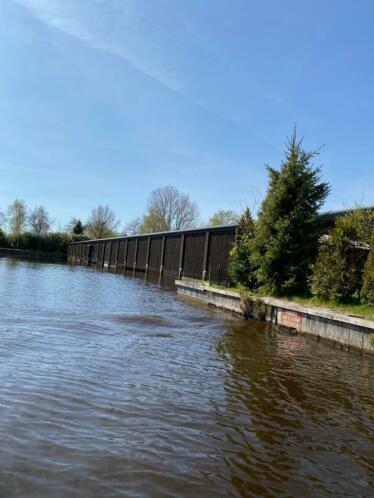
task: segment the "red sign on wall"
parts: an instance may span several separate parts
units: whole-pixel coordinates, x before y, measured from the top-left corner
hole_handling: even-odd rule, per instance
[[[301,313],[295,311],[285,310],[281,310],[278,314],[278,323],[287,327],[292,328],[298,331],[301,331],[302,321],[302,317]]]

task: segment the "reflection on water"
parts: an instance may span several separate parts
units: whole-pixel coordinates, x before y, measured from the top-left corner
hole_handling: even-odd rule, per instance
[[[32,263],[2,259],[0,263],[0,497],[128,497],[311,496],[369,496],[374,492],[369,482],[373,469],[373,360],[334,350],[312,339],[278,334],[262,323],[237,321],[176,299],[175,294],[136,280],[84,268]]]

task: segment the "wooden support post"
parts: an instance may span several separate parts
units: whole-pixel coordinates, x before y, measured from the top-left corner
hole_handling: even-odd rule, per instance
[[[125,242],[124,260],[123,265],[123,275],[125,275],[126,266],[127,262],[127,258],[128,244],[128,239],[126,239]]]
[[[92,261],[94,248],[94,244],[93,243],[89,243],[87,247],[87,266],[90,267],[92,266]]]
[[[162,239],[161,252],[160,262],[159,279],[159,284],[161,284],[164,267],[164,262],[165,246],[166,236],[164,235]]]
[[[96,268],[98,268],[100,263],[100,254],[101,256],[100,247],[100,242],[97,243],[98,247],[97,253],[96,264]]]
[[[178,277],[179,281],[182,277],[183,271],[184,247],[185,249],[185,236],[184,232],[181,236],[180,254],[179,261],[179,268]]]
[[[148,270],[149,266],[150,250],[151,241],[151,237],[149,235],[148,239],[147,248],[146,258],[145,273],[145,280],[147,280]]]
[[[110,244],[109,249],[109,251],[108,266],[107,270],[109,273],[110,269],[110,265],[112,252],[112,240],[110,240],[109,243]]]
[[[99,257],[99,246],[97,242],[94,242],[94,244],[93,257],[95,261],[95,269],[97,266],[97,261]],[[96,257],[95,255],[96,253]]]
[[[206,278],[207,273],[208,267],[207,269],[208,264],[209,246],[210,237],[210,233],[208,230],[205,235],[204,252],[203,259],[202,278],[203,282]]]
[[[104,261],[105,249],[105,242],[100,243],[101,246],[102,244],[102,248],[103,250],[101,254],[101,259],[100,263],[101,269],[104,265]]]
[[[83,255],[83,243],[81,243],[80,246],[80,253],[79,264],[82,265]]]
[[[117,246],[115,258],[115,271],[117,274],[118,264],[118,259],[119,251],[120,241],[118,238],[117,242]]]
[[[103,252],[102,257],[101,266],[102,270],[104,268],[105,258],[106,247],[106,243],[104,240],[103,245]]]
[[[135,253],[133,267],[133,277],[135,277],[136,267],[137,263],[138,247],[139,238],[137,236],[135,246]]]

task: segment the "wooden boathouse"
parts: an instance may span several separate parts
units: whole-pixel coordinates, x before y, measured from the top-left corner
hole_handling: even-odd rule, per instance
[[[84,265],[154,281],[172,283],[183,276],[198,279],[207,280],[217,283],[226,284],[228,280],[227,269],[229,252],[235,240],[237,225],[224,226],[127,236],[70,243],[68,250],[68,263],[75,265]]]

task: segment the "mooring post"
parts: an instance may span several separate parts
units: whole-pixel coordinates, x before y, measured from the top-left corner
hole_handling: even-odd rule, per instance
[[[146,260],[145,271],[145,280],[147,280],[148,270],[149,266],[150,250],[151,241],[151,237],[149,235],[148,239],[147,248]]]
[[[117,274],[118,266],[118,259],[119,251],[120,241],[118,238],[117,242],[117,246],[115,258],[115,271]]]
[[[179,281],[182,277],[183,269],[184,247],[185,249],[185,236],[184,232],[181,236],[180,256],[179,261],[179,270],[178,277]]]
[[[164,262],[165,246],[166,236],[164,235],[162,239],[161,252],[160,261],[159,280],[159,284],[161,284],[162,280],[164,266]]]
[[[136,267],[137,263],[138,249],[138,245],[139,239],[137,236],[135,246],[135,252],[133,268],[133,277],[135,277]]]
[[[203,265],[202,278],[203,282],[206,278],[207,272],[208,259],[209,251],[210,231],[207,231],[205,235],[204,251],[203,258]]]
[[[128,239],[126,239],[125,242],[124,260],[123,265],[123,275],[125,275],[126,266],[127,262],[127,258],[128,244]]]

